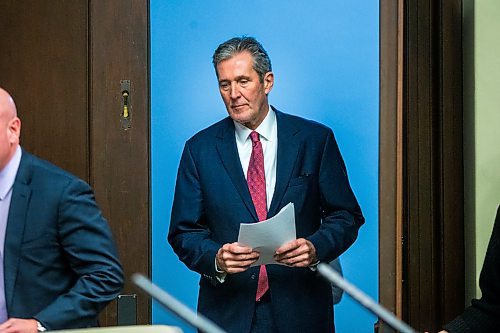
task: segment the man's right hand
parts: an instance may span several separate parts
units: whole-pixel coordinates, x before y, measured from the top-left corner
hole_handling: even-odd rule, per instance
[[[38,322],[34,319],[28,319],[10,318],[5,322],[0,325],[0,333],[38,333]]]
[[[254,251],[250,248],[245,246],[239,245],[237,242],[225,244],[219,249],[216,256],[216,260],[217,268],[229,274],[239,273],[244,271],[248,269],[250,265],[257,261],[259,257],[259,253]]]

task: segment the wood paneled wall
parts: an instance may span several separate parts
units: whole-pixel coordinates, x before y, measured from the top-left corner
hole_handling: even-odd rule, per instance
[[[380,301],[418,330],[439,331],[443,324],[458,315],[464,306],[464,225],[462,121],[462,30],[461,0],[425,0],[393,1],[381,0],[381,75],[380,217]]]
[[[10,92],[17,104],[18,114],[22,121],[21,145],[31,152],[49,160],[89,182],[89,152],[88,93],[88,79],[87,75],[88,57],[87,28],[88,12],[87,1],[55,1],[58,3],[47,1],[7,0],[0,2],[0,29],[2,36],[0,40],[0,86]]]
[[[123,294],[137,294],[137,318],[119,318],[130,323],[148,324],[151,320],[151,301],[131,284],[129,277],[134,271],[150,275],[150,212],[149,181],[149,0],[109,0],[103,1],[81,0],[2,0],[0,4],[0,51],[0,85],[11,93],[16,101],[22,124],[21,144],[27,150],[75,174],[90,183],[94,188],[97,201],[112,228],[127,279]],[[125,131],[121,125],[122,99],[121,80],[131,81],[130,103],[131,127]],[[116,325],[118,320],[115,301],[101,315],[101,325]],[[126,313],[133,314],[129,306]]]
[[[461,0],[419,1],[405,1],[406,35],[404,48],[405,56],[404,97],[405,169],[405,208],[406,286],[405,300],[407,319],[418,329],[436,331],[446,322],[452,319],[464,308],[464,235],[463,162],[462,77]]]

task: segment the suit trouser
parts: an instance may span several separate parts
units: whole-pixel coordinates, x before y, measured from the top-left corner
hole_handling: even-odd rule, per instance
[[[256,302],[250,333],[264,333],[277,332],[274,322],[271,303],[271,298],[269,290],[261,299],[261,300]]]

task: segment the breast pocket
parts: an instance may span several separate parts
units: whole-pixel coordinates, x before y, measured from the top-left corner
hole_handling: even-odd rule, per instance
[[[61,253],[59,244],[55,234],[45,233],[34,237],[25,238],[21,244],[20,257],[24,264],[31,265],[38,268],[45,267],[51,267],[56,269],[62,265],[61,260]]]
[[[56,246],[58,246],[56,238],[56,236],[49,233],[43,233],[45,234],[41,234],[34,237],[25,237],[25,238],[22,243],[22,247],[23,251],[31,251],[37,249],[50,248]]]
[[[284,198],[285,202],[294,202],[296,210],[303,205],[303,201],[308,197],[311,189],[312,179],[313,177],[310,175],[306,176],[302,176],[290,179]]]
[[[318,187],[315,175],[304,175],[302,176],[290,179],[287,189],[285,192],[282,202],[285,204],[290,202],[294,203],[296,215],[296,223],[298,218],[304,214],[311,214],[311,212],[317,211],[319,206],[318,194]]]
[[[308,174],[307,175],[303,175],[295,178],[290,179],[288,187],[303,186],[309,184],[312,178],[312,175]]]

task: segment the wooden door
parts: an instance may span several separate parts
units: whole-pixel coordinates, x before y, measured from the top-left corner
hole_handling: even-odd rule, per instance
[[[381,0],[381,96],[380,205],[380,302],[419,330],[439,331],[443,325],[461,312],[464,307],[464,213],[462,119],[462,1]]]
[[[127,280],[120,299],[120,312],[116,301],[109,305],[101,316],[101,324],[105,326],[120,324],[151,323],[150,299],[138,292],[128,280],[133,271],[150,275],[150,210],[149,187],[149,74],[148,45],[149,5],[147,0],[92,1],[88,0],[5,0],[0,2],[0,48],[2,52],[0,59],[0,85],[11,93],[16,101],[22,124],[21,144],[27,150],[75,174],[90,183],[94,188],[97,200],[114,233]],[[127,86],[129,118],[123,121],[123,88]]]

